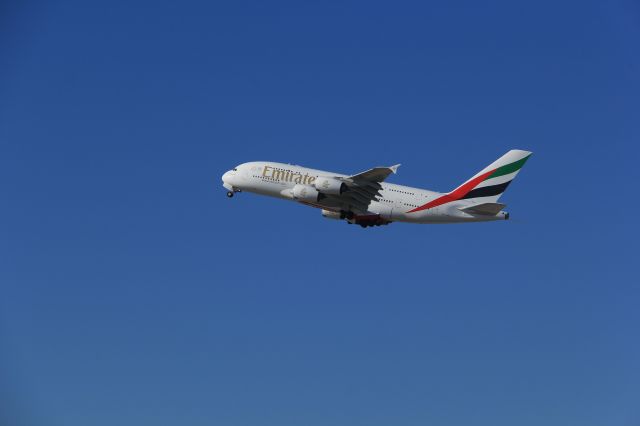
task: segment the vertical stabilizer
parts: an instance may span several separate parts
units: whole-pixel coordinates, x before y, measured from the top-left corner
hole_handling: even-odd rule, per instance
[[[448,194],[453,195],[455,199],[465,199],[482,198],[481,202],[496,202],[519,172],[532,153],[528,151],[518,150],[511,150],[505,154]]]

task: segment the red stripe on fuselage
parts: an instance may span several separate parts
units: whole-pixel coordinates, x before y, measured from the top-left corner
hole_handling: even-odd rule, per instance
[[[471,180],[460,186],[451,192],[429,202],[425,204],[407,212],[408,213],[416,212],[436,207],[449,202],[458,200],[465,196],[469,192],[492,174],[497,169],[494,169],[483,174]]]

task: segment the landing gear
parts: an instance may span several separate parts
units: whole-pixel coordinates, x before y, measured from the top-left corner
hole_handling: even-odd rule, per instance
[[[340,219],[347,219],[347,224],[355,224],[359,225],[363,228],[371,227],[375,227],[385,225],[387,225],[392,222],[387,219],[383,218],[379,215],[375,214],[360,215],[356,215],[354,212],[341,210],[340,213]]]
[[[363,228],[371,227],[375,227],[384,225],[388,225],[392,221],[383,221],[385,222],[379,221],[375,222],[371,221],[368,221],[364,222],[354,222],[359,225]],[[347,222],[350,223],[352,222]]]
[[[228,191],[226,195],[227,195],[228,198],[232,198],[234,196],[234,192],[232,191]]]
[[[340,218],[342,219],[346,219],[350,221],[354,219],[355,215],[352,211],[346,211],[342,210],[341,212],[340,210]]]

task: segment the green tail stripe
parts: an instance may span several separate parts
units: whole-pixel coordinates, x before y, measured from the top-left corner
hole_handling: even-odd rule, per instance
[[[519,170],[529,158],[531,154],[519,160],[496,169],[494,173],[487,177],[487,179],[493,178],[509,174]]]

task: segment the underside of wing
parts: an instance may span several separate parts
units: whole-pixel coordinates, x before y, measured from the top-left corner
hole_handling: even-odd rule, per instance
[[[347,209],[358,213],[366,213],[371,202],[377,199],[380,194],[381,187],[380,182],[382,182],[390,175],[396,173],[400,164],[388,167],[376,167],[366,171],[351,176],[340,178],[347,186],[348,190],[338,196],[333,196],[342,203],[347,206]]]

